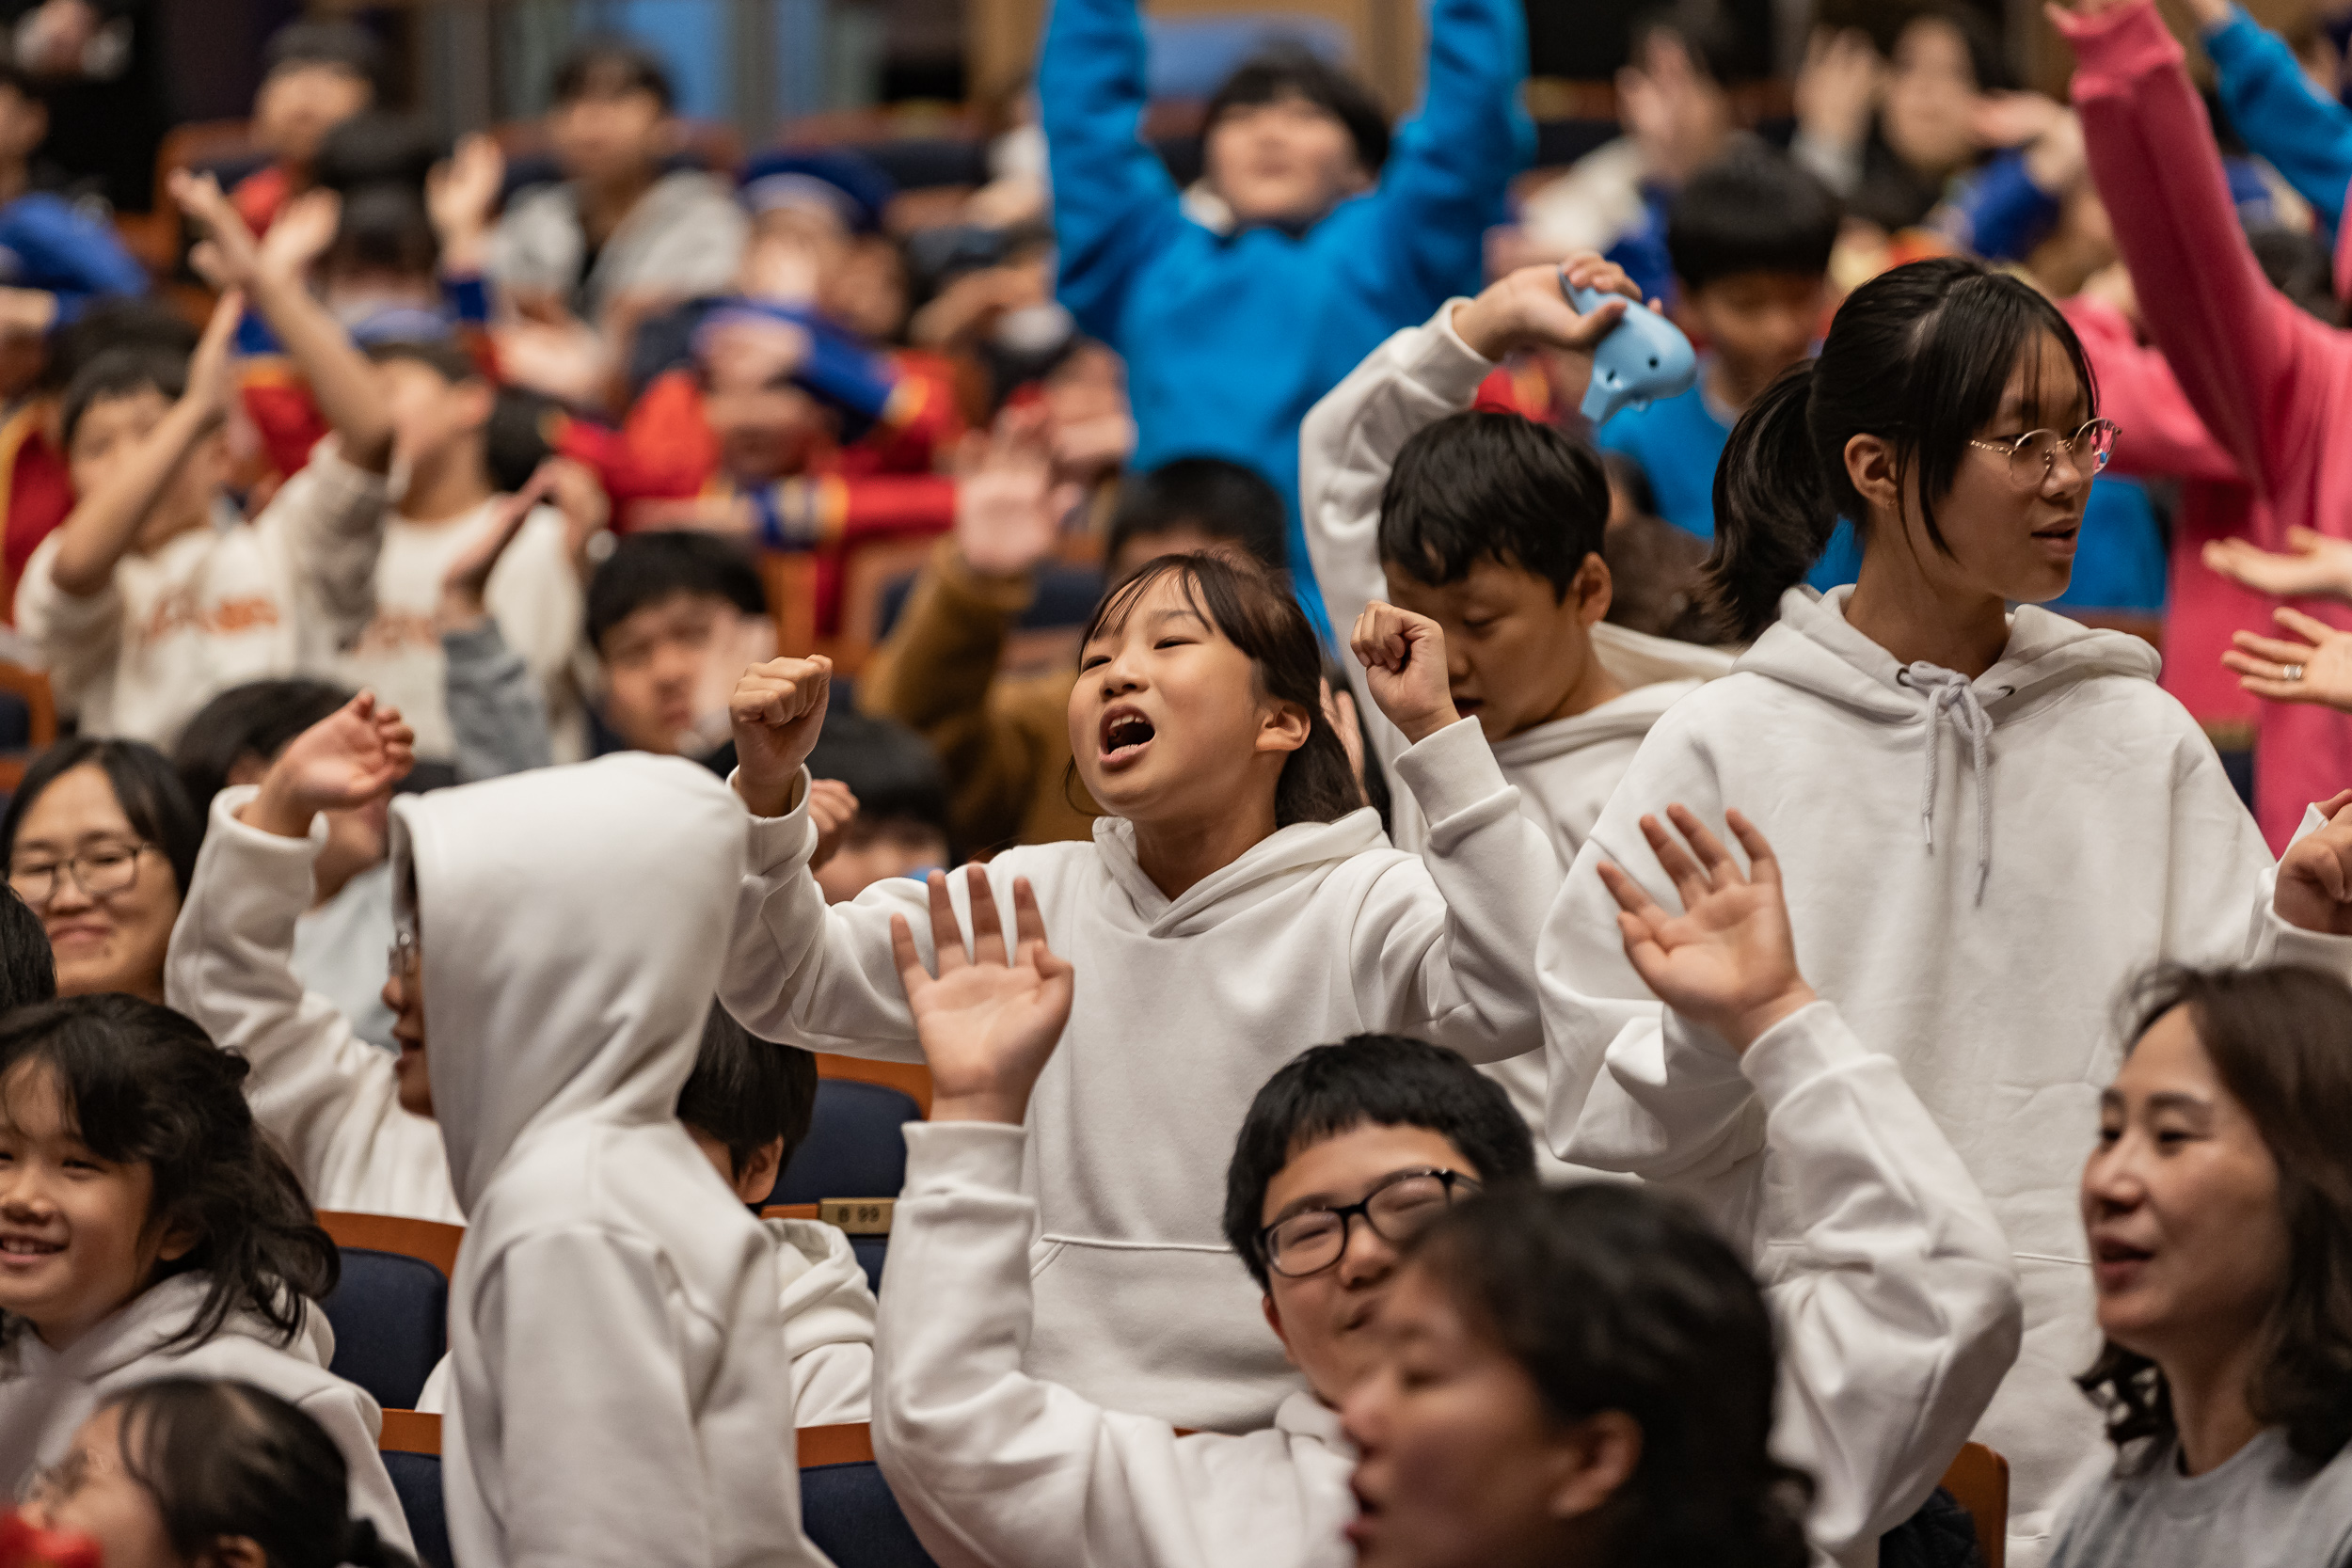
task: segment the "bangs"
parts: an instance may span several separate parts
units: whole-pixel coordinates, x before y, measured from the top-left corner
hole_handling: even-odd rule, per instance
[[[60,1132],[78,1141],[101,1158],[119,1164],[151,1159],[153,1150],[128,1134],[131,1128],[146,1124],[148,1098],[127,1062],[116,1060],[100,1044],[72,1030],[61,1030],[10,1052],[0,1063],[0,1123],[23,1132],[19,1109],[36,1083],[45,1082],[56,1096]]]
[[[1081,649],[1099,639],[1122,634],[1134,611],[1153,585],[1171,576],[1177,577],[1184,605],[1227,641],[1235,641],[1231,627],[1219,618],[1209,597],[1204,597],[1200,557],[1182,553],[1157,557],[1139,568],[1104,599],[1081,637]]]

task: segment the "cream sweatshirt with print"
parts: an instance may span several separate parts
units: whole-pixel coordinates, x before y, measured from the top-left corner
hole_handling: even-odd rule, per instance
[[[1992,1204],[2020,1273],[2026,1321],[2023,1354],[1976,1433],[2010,1462],[2012,1561],[2037,1563],[2068,1477],[2105,1457],[2097,1413],[2072,1384],[2098,1346],[2076,1192],[2101,1091],[2120,1064],[2113,1012],[2127,983],[2150,965],[2299,962],[2341,974],[2352,967],[2352,941],[2294,930],[2271,912],[2273,862],[2203,734],[2154,680],[2158,660],[2146,643],[2023,606],[2000,660],[1975,681],[1922,664],[1904,668],[1845,622],[1843,588],[1824,598],[1797,589],[1731,676],[1710,684],[1660,719],[1580,855],[1543,932],[1541,962],[1555,1150],[1576,1163],[1661,1179],[1708,1182],[1758,1155],[1761,1108],[1720,1043],[1659,1007],[1626,960],[1598,863],[1613,858],[1670,909],[1676,897],[1637,828],[1638,816],[1681,801],[1721,834],[1729,805],[1754,820],[1780,858],[1802,971],[1876,1050],[1892,1057]],[[1767,1238],[1788,1234],[1784,1179],[1765,1150],[1760,1190]]]
[[[247,680],[326,673],[337,652],[354,640],[373,611],[373,577],[383,532],[387,481],[342,460],[329,437],[252,521],[235,516],[225,501],[215,525],[181,533],[151,552],[124,554],[106,587],[88,596],[70,595],[57,587],[53,572],[64,531],[54,532],[35,549],[17,589],[16,625],[40,652],[63,713],[78,717],[82,734],[135,738],[169,749],[185,721],[213,696]]]
[[[1030,1370],[1098,1402],[1192,1427],[1234,1432],[1263,1427],[1296,1383],[1221,1234],[1222,1177],[1248,1104],[1272,1070],[1306,1048],[1368,1030],[1419,1035],[1484,1061],[1534,1048],[1533,941],[1559,879],[1554,855],[1496,767],[1474,723],[1463,721],[1423,740],[1398,766],[1434,823],[1426,853],[1412,857],[1388,846],[1372,811],[1283,828],[1171,901],[1139,868],[1129,822],[1101,819],[1093,842],[1016,847],[986,867],[1000,907],[1009,908],[1015,876],[1032,880],[1050,939],[1078,970],[1073,1013],[1032,1101],[1026,1189],[1037,1197],[1041,1224]],[[755,1035],[824,1051],[919,1060],[919,1050],[893,958],[888,917],[906,913],[930,958],[924,886],[895,878],[829,909],[806,866],[814,837],[804,794],[791,816],[750,821],[752,858],[721,997]],[[961,874],[948,879],[960,912],[966,897]]]
[[[216,797],[204,845],[167,958],[167,999],[251,1065],[246,1086],[258,1121],[280,1143],[316,1207],[465,1224],[451,1180],[440,1125],[400,1108],[393,1055],[357,1037],[330,1002],[303,989],[290,968],[294,926],[310,896],[312,863],[326,841],[323,821],[308,840],[284,839],[236,819],[257,789],[238,785]],[[864,1421],[875,1303],[848,1240],[837,1228],[810,1220],[763,1221],[775,1256],[783,1338],[794,1384],[793,1425],[811,1426]],[[420,1408],[444,1409],[447,1359],[429,1382]],[[454,956],[435,970],[465,971]]]

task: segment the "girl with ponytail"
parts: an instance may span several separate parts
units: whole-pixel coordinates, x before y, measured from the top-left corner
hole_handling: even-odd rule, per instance
[[[35,1477],[19,1513],[38,1529],[78,1532],[96,1545],[105,1568],[416,1568],[416,1560],[348,1510],[345,1457],[319,1423],[292,1403],[248,1383],[167,1377],[113,1398],[83,1423],[65,1457]]]
[[[2003,1222],[2026,1305],[2025,1349],[1976,1430],[2011,1464],[2011,1539],[2038,1559],[2061,1485],[2100,1436],[2073,1383],[2094,1354],[2088,1254],[2073,1197],[2098,1097],[2119,1060],[2109,1004],[2148,965],[2282,962],[2352,973],[2352,909],[2328,890],[2352,885],[2352,791],[2325,803],[2283,861],[2275,863],[2201,729],[2157,684],[2154,650],[2035,608],[2065,592],[2089,488],[2113,438],[2080,346],[2063,318],[2030,287],[1962,259],[1896,268],[1849,296],[1816,362],[1791,370],[1742,416],[1718,471],[1709,595],[1725,635],[1751,642],[1731,674],[1688,696],[1657,721],[1569,875],[1539,944],[1553,1144],[1576,1164],[1747,1190],[1769,1250],[1795,1237],[1788,1194],[1762,1177],[1761,1114],[1744,1073],[1756,1063],[1654,1001],[1628,961],[1600,865],[1613,861],[1670,911],[1679,897],[1656,851],[1659,817],[1679,803],[1727,843],[1726,810],[1736,808],[1779,850],[1800,964],[1818,990],[1898,1061]],[[1857,582],[1822,595],[1798,585],[1841,517],[1854,525],[1863,553]],[[1937,1478],[1891,1479],[1884,1523],[1907,1516]]]
[[[258,1131],[245,1095],[246,1061],[217,1049],[198,1025],[168,1008],[116,992],[24,1007],[0,1019],[0,1486],[13,1489],[65,1462],[87,1416],[128,1390],[165,1376],[238,1378],[292,1402],[332,1438],[347,1478],[342,1512],[360,1513],[382,1538],[405,1550],[410,1537],[376,1444],[381,1415],[370,1395],[326,1370],[333,1339],[315,1303],[336,1286],[340,1257],[283,1159]]]

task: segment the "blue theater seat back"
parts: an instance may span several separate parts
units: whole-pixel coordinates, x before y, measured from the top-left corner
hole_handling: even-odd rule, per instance
[[[442,1461],[438,1455],[388,1450],[382,1457],[400,1503],[423,1568],[454,1568],[448,1534],[442,1485]]]
[[[812,1466],[801,1470],[803,1523],[805,1533],[839,1568],[936,1568],[912,1529],[876,1464],[869,1461]]]
[[[901,1125],[920,1118],[920,1108],[912,1097],[894,1087],[849,1080],[820,1080],[810,1134],[796,1151],[766,1201],[771,1205],[808,1204],[833,1198],[896,1197],[904,1184],[906,1152]]]
[[[367,1248],[342,1248],[342,1280],[322,1305],[336,1338],[331,1371],[367,1390],[386,1409],[414,1409],[430,1372],[444,1354],[449,1287],[440,1271],[419,1258]]]

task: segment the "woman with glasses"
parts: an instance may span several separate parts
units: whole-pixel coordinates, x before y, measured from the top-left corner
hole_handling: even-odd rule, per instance
[[[1717,479],[1719,529],[1708,581],[1728,634],[1754,642],[1732,672],[1665,713],[1629,769],[1553,908],[1541,948],[1552,1137],[1569,1162],[1668,1180],[1718,1177],[1757,1154],[1759,1099],[1712,1029],[1657,1005],[1617,942],[1618,902],[1599,873],[1613,860],[1664,908],[1708,886],[1715,863],[1662,852],[1654,815],[1677,806],[1719,836],[1736,808],[1780,850],[1803,971],[1873,1045],[1895,1058],[2000,1218],[2023,1286],[2024,1350],[1976,1433],[2011,1463],[2013,1540],[2037,1559],[2064,1483],[2099,1446],[2098,1421],[2072,1386],[2091,1356],[2090,1264],[2073,1202],[2080,1139],[2116,1062],[2108,1006],[2151,963],[2286,962],[2352,972],[2352,913],[2330,889],[2352,885],[2352,813],[2320,827],[2276,863],[2199,726],[2156,683],[2157,654],[2138,639],[2085,627],[2035,607],[2066,588],[2089,489],[2113,441],[2074,333],[2042,294],[1974,261],[1951,258],[1897,268],[1857,290],[1838,310],[1818,362],[1790,371],[1735,428]],[[1793,587],[1841,515],[1855,522],[1864,551],[1857,583],[1820,597]],[[1786,1182],[1764,1180],[1759,1221],[1769,1238],[1794,1231]]]
[[[0,821],[10,887],[42,920],[55,958],[57,993],[66,996],[119,990],[161,1004],[166,954],[200,840],[200,822],[168,760],[141,741],[79,738],[56,744],[31,766]]]

